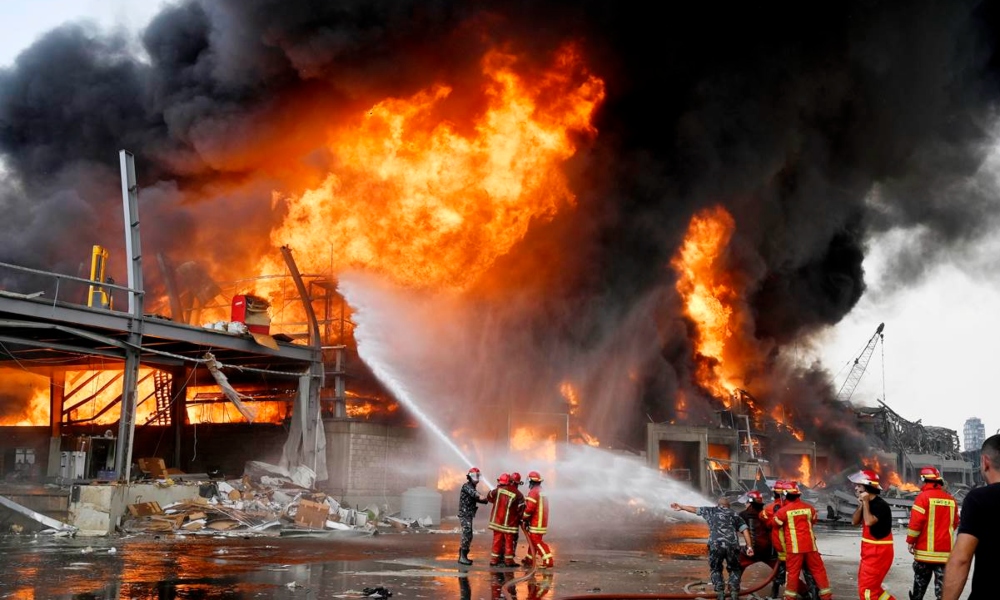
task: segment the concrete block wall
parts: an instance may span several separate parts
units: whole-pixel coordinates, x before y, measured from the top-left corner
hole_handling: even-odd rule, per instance
[[[435,487],[437,475],[436,465],[423,458],[427,455],[426,442],[418,428],[386,425],[345,420],[324,421],[327,446],[328,481],[320,483],[320,487],[344,505],[354,508],[363,508],[370,504],[388,508],[390,514],[400,510],[402,493],[408,489],[420,486]]]

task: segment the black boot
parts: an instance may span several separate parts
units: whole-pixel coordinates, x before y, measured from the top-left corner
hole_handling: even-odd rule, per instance
[[[725,600],[725,591],[717,591],[717,600]]]
[[[780,598],[779,593],[780,584],[778,582],[774,582],[772,585],[772,590],[771,597],[774,598]]]
[[[468,550],[460,549],[458,563],[464,565],[472,565],[473,561],[468,558]]]

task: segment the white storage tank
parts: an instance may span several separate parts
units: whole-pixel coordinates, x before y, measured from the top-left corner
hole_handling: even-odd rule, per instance
[[[432,525],[439,525],[441,518],[441,509],[442,497],[440,493],[435,490],[425,487],[415,487],[404,491],[402,495],[402,505],[400,517],[405,520],[414,521],[429,517]]]

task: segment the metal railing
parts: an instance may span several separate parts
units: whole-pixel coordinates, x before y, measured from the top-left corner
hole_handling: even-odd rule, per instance
[[[90,279],[36,269],[8,263],[0,262],[0,268],[7,269],[36,276],[54,279],[54,289],[50,299],[53,307],[60,303],[60,294],[71,295],[63,291],[63,282],[79,283],[87,289],[92,286],[116,290],[126,294],[133,293],[139,296],[145,295],[142,290],[135,290],[128,287],[106,282],[96,282]],[[13,292],[19,297],[23,297],[27,299],[35,299],[45,294],[45,290],[25,293]],[[62,300],[62,304],[67,304],[88,307],[86,302],[76,302],[69,300]],[[128,312],[107,308],[102,308],[89,307],[98,310],[105,310],[122,313]],[[81,291],[79,296],[85,299],[89,296],[86,291]],[[71,288],[73,296],[79,292]],[[10,293],[10,290],[3,290]]]

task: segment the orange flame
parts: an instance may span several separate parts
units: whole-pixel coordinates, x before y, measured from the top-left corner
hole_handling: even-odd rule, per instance
[[[771,412],[771,416],[776,422],[784,427],[787,431],[791,433],[794,438],[799,441],[803,441],[805,437],[804,432],[792,425],[787,418],[784,407],[782,406],[776,406]]]
[[[734,313],[737,305],[738,293],[726,272],[723,257],[735,227],[732,217],[721,206],[701,211],[691,219],[683,244],[671,263],[678,275],[676,287],[684,302],[685,313],[696,325],[695,352],[704,359],[699,361],[697,372],[698,383],[729,407],[739,379],[738,365],[727,353],[727,343],[733,334]]]
[[[884,489],[893,486],[904,491],[919,491],[920,487],[912,483],[904,482],[897,471],[889,465],[883,465],[878,455],[870,457],[866,457],[861,460],[862,465],[866,468],[875,471],[880,477]]]
[[[531,455],[534,459],[552,463],[556,461],[556,436],[552,434],[546,434],[527,427],[517,427],[510,436],[510,449],[516,451]]]
[[[289,211],[283,224],[271,233],[273,244],[293,247],[300,268],[322,272],[361,267],[387,275],[401,285],[436,286],[462,290],[475,282],[490,265],[522,239],[533,221],[551,219],[559,210],[575,204],[575,197],[559,167],[576,152],[575,133],[595,134],[590,119],[604,97],[604,82],[587,72],[576,49],[568,46],[561,51],[550,69],[539,77],[520,73],[518,57],[493,50],[482,59],[482,94],[487,108],[470,123],[454,123],[440,114],[454,87],[436,84],[408,98],[390,98],[378,103],[352,125],[335,133],[328,149],[339,163],[320,185],[298,197],[285,198]],[[272,257],[261,262],[259,273],[283,272],[283,265]]]
[[[466,480],[466,472],[458,470],[454,468],[446,466],[440,467],[436,487],[439,491],[447,491],[454,490],[462,486]]]
[[[576,390],[572,384],[568,382],[564,382],[560,384],[560,393],[566,400],[569,406],[568,410],[570,417],[574,417],[578,415],[580,404],[579,396]],[[595,447],[601,446],[599,439],[588,432],[576,421],[571,421],[572,439],[577,440],[587,445]]]
[[[663,471],[669,471],[673,469],[677,459],[671,452],[661,449],[659,459],[659,468]]]
[[[707,447],[707,454],[710,459],[719,459],[728,462],[731,458],[731,450],[728,446],[720,444],[713,444],[709,443]],[[714,460],[708,460],[709,468],[713,470],[724,470],[726,467],[725,463]]]
[[[806,455],[803,455],[798,470],[798,480],[806,486],[812,486],[812,467],[810,457]]]
[[[0,417],[0,426],[41,426],[48,425],[50,412],[49,405],[49,390],[36,388],[33,392],[31,397],[22,410],[15,413]]]

